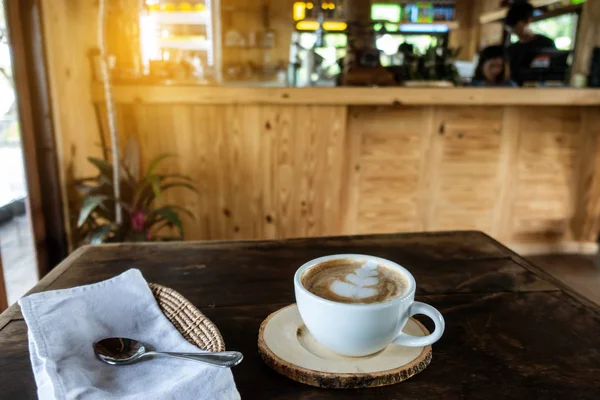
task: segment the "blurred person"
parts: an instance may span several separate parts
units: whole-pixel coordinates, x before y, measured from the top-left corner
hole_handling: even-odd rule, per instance
[[[556,48],[553,40],[545,36],[533,33],[530,28],[533,17],[534,7],[526,1],[517,1],[511,6],[505,19],[505,25],[508,31],[517,35],[520,41],[509,46],[508,50],[508,54],[510,65],[511,77],[519,86],[523,86],[523,80],[520,75],[522,70],[530,67],[539,50]]]
[[[480,52],[478,64],[475,71],[474,76],[471,82],[471,86],[484,87],[515,87],[517,86],[515,82],[509,79],[508,69],[506,67],[505,52],[503,47],[499,45],[497,46],[491,46],[487,47]]]

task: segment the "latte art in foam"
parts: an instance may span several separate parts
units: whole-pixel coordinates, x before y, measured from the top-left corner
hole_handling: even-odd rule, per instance
[[[359,268],[358,268],[351,274],[346,275],[345,280],[347,281],[336,280],[330,285],[331,290],[336,294],[343,297],[355,299],[364,299],[377,295],[377,289],[373,287],[379,283],[377,265],[374,261],[368,261]]]
[[[408,285],[402,274],[391,268],[382,266],[373,261],[361,261],[338,259],[322,263],[304,272],[301,278],[302,285],[313,294],[328,300],[345,303],[375,303],[388,301],[403,294]]]

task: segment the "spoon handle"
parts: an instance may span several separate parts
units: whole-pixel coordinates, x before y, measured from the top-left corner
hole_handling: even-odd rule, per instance
[[[243,357],[242,353],[235,351],[226,351],[222,352],[191,353],[154,352],[148,352],[144,355],[158,355],[190,360],[223,368],[230,368],[238,364],[242,361]]]

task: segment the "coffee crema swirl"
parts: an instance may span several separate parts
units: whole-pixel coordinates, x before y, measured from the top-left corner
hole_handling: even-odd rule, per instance
[[[401,273],[372,261],[364,261],[344,259],[337,259],[324,262],[305,271],[301,277],[301,283],[308,291],[322,298],[336,302],[354,304],[382,303],[402,295],[407,289],[408,283]]]

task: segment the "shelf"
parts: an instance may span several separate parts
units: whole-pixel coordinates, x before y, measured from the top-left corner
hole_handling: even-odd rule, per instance
[[[160,48],[171,48],[183,50],[187,50],[206,51],[210,50],[210,42],[205,39],[187,38],[159,38],[158,40]]]
[[[404,25],[425,26],[445,26],[450,30],[458,29],[459,25],[458,21],[435,21],[430,23],[424,22],[413,23],[411,22],[400,22],[399,25],[401,27]]]
[[[180,24],[191,25],[205,25],[210,21],[210,16],[207,11],[193,12],[159,12],[152,12],[152,14],[155,18],[158,24],[169,24],[176,25]]]
[[[481,24],[485,24],[493,22],[497,22],[503,20],[506,16],[508,12],[508,8],[504,8],[493,11],[481,14],[479,20]],[[538,8],[562,2],[562,0],[533,0],[529,2],[536,8]]]
[[[256,46],[223,46],[224,49],[237,49],[256,50],[271,50],[275,47]]]

